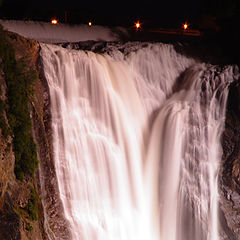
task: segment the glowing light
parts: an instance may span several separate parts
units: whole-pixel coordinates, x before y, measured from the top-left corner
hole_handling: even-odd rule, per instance
[[[52,18],[51,23],[55,25],[59,23],[58,22],[57,19],[53,19]]]
[[[186,30],[187,29],[189,25],[186,23],[183,24],[183,29]]]
[[[92,22],[90,20],[88,24],[91,28],[92,25]]]
[[[135,26],[137,30],[141,28],[141,24],[138,20],[135,24]]]

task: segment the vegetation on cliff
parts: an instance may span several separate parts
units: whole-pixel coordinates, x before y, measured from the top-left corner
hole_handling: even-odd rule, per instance
[[[7,138],[9,134],[10,134],[8,124],[7,126],[6,120],[4,116],[4,112],[6,107],[4,106],[6,106],[4,101],[0,98],[0,126],[2,133],[5,139],[6,138]],[[1,97],[1,93],[0,91],[0,95]]]
[[[8,40],[7,42],[6,34],[1,27],[0,32],[0,55],[1,63],[7,88],[7,97],[6,101],[1,101],[0,118],[0,123],[3,130],[3,134],[6,138],[10,134],[13,138],[14,151],[15,155],[15,169],[14,169],[17,179],[23,180],[25,175],[33,176],[35,171],[38,167],[38,163],[35,144],[31,133],[32,125],[31,127],[30,108],[29,99],[33,92],[33,84],[37,77],[36,73],[33,69],[29,69],[25,62],[25,59],[19,59],[21,60],[16,62],[14,48]],[[10,129],[6,124],[3,118],[3,111],[5,109]]]
[[[17,51],[15,52],[16,47],[13,43],[12,38],[16,37],[16,35],[10,35],[2,29],[0,24],[0,74],[4,80],[0,86],[0,127],[2,136],[5,138],[10,146],[12,141],[15,158],[14,172],[17,179],[21,180],[25,179],[24,183],[19,182],[19,187],[22,184],[26,184],[25,193],[21,194],[16,190],[13,195],[15,200],[10,199],[9,211],[4,208],[0,210],[0,215],[4,216],[6,220],[6,224],[12,221],[16,221],[19,219],[24,222],[23,226],[25,226],[26,231],[32,231],[33,227],[33,221],[38,220],[38,202],[39,198],[33,183],[33,177],[35,172],[38,167],[38,163],[36,149],[32,134],[32,124],[30,114],[30,101],[33,94],[33,90],[34,84],[37,78],[37,73],[28,63],[27,59],[20,57]],[[15,225],[16,234],[20,231],[19,222]],[[17,217],[12,220],[8,219],[10,213]],[[2,221],[0,228],[5,226]],[[1,199],[5,199],[4,194]],[[6,191],[5,196],[9,195]],[[21,37],[19,41],[23,41]],[[0,233],[0,238],[3,237]],[[3,82],[5,82],[3,87]]]
[[[37,206],[38,197],[35,189],[33,189],[35,188],[31,189],[30,197],[27,205],[27,210],[31,220],[37,220],[38,218],[38,204]]]

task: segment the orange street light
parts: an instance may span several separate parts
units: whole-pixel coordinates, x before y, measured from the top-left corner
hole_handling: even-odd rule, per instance
[[[56,20],[55,18],[51,20],[51,23],[54,25],[58,24],[57,18]]]
[[[138,20],[135,24],[136,30],[140,29],[141,28],[141,24]]]
[[[187,29],[189,25],[185,22],[182,27],[183,27],[184,30],[188,30]]]

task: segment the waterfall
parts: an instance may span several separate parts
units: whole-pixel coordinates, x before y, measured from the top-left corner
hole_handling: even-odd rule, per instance
[[[218,173],[221,154],[220,138],[224,125],[226,103],[229,85],[233,80],[233,70],[231,66],[222,68],[198,62],[177,53],[172,45],[156,43],[130,43],[120,47],[114,44],[102,54],[81,50],[67,49],[55,45],[41,44],[41,56],[43,63],[44,74],[48,83],[51,101],[54,159],[57,181],[65,218],[69,224],[72,240],[218,240]],[[45,221],[52,216],[45,216]],[[60,235],[55,239],[63,239]]]

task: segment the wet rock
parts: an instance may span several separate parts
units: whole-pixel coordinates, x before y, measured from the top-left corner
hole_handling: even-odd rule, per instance
[[[14,239],[15,240],[19,240],[21,239],[20,228],[20,217],[14,212],[13,207],[13,203],[11,198],[8,193],[5,193],[4,200],[4,206],[2,210],[0,212],[0,239],[5,240],[10,240]]]
[[[223,153],[221,169],[219,181],[220,181],[220,211],[225,219],[225,224],[221,224],[225,232],[231,232],[232,236],[226,239],[240,239],[240,83],[237,79],[230,87],[227,108],[225,125],[225,129],[223,133],[222,140]]]

